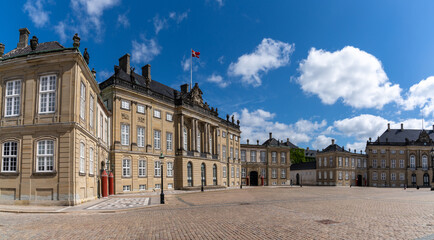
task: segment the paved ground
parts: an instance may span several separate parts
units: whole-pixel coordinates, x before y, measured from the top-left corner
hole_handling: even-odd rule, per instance
[[[238,190],[216,191],[167,195],[167,204],[163,206],[135,208],[134,210],[121,210],[113,213],[101,211],[72,211],[65,213],[0,213],[0,239],[419,239],[434,239],[434,193],[425,189],[418,190],[412,189],[358,188],[332,187],[260,187]],[[149,196],[135,196],[129,197],[134,204],[146,202]],[[121,206],[127,197],[122,197]],[[93,205],[103,204],[106,200]]]

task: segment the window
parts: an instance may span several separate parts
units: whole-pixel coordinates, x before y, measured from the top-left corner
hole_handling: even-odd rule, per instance
[[[428,168],[428,159],[426,155],[423,155],[422,158],[422,166],[423,170],[427,170]]]
[[[200,152],[201,152],[201,134],[199,129],[198,128],[197,135],[197,151]]]
[[[266,175],[266,170],[267,169],[263,168],[261,170],[261,177],[262,175],[265,179]]]
[[[391,180],[394,181],[396,180],[396,173],[391,173]]]
[[[325,181],[327,178],[327,172],[325,170],[323,174],[324,176]]]
[[[355,172],[353,172],[351,173],[352,179],[353,180],[355,180]]]
[[[404,159],[400,159],[399,161],[400,161],[399,165],[400,163],[400,168],[404,168],[404,162],[405,164]]]
[[[139,185],[139,190],[142,191],[146,190],[146,184],[142,184],[144,185]]]
[[[215,163],[213,166],[213,185],[217,185],[217,167]]]
[[[277,170],[276,169],[272,169],[272,178],[277,178]]]
[[[353,157],[351,160],[351,167],[354,168],[355,166],[355,160]]]
[[[250,152],[250,162],[256,162],[256,151],[252,150]]]
[[[386,166],[386,160],[382,159],[381,162],[381,168],[385,168]]]
[[[94,96],[92,95],[90,95],[89,108],[89,122],[90,120],[89,124],[92,129],[94,125]]]
[[[217,130],[217,136],[220,136],[220,130]]]
[[[81,119],[85,119],[85,114],[86,92],[86,87],[84,83],[82,82],[81,81],[80,96],[80,115]]]
[[[161,132],[157,130],[154,130],[154,148],[156,149],[160,149],[161,147]]]
[[[239,178],[240,176],[240,170],[238,167],[236,170],[236,177]]]
[[[342,157],[339,157],[338,160],[339,167],[342,167]]]
[[[338,179],[341,180],[342,180],[342,173],[340,170],[338,173]]]
[[[410,158],[410,168],[415,168],[416,166],[415,160],[415,156],[413,155],[411,155]]]
[[[324,158],[324,167],[327,167],[327,158]],[[330,165],[331,167],[331,164]]]
[[[172,146],[173,146],[172,144],[173,134],[168,132],[166,134],[166,149],[170,151],[172,151]]]
[[[146,175],[146,161],[144,160],[139,160],[138,172],[138,176],[141,177],[145,177]]]
[[[376,154],[378,152],[376,151],[378,150],[374,149],[373,148],[372,153]]]
[[[39,103],[40,101],[39,108],[39,113],[51,113],[55,111],[56,85],[56,77],[55,75],[52,75],[48,76],[43,76],[40,78]]]
[[[102,140],[104,137],[104,127],[103,122],[104,124],[103,119],[103,115],[101,112],[100,117],[100,131],[99,135]]]
[[[246,161],[246,151],[245,150],[241,150],[241,161],[244,162]]]
[[[372,176],[372,180],[377,180],[378,178],[378,174],[375,172],[373,172]]]
[[[413,173],[411,177],[411,182],[414,186],[416,183],[416,174]]]
[[[400,173],[399,176],[399,180],[405,180],[405,174],[404,173]]]
[[[329,157],[329,161],[330,165],[328,166],[332,167],[333,165],[333,157]]]
[[[373,159],[372,166],[373,168],[377,168],[377,160],[375,159]]]
[[[399,152],[400,154],[404,154],[404,150],[400,150]]]
[[[361,159],[357,159],[357,167],[360,168],[361,168]]]
[[[121,100],[121,108],[126,110],[130,110],[130,102],[126,100]]]
[[[223,174],[223,177],[226,178],[227,177],[226,166],[223,166],[222,170]]]
[[[130,126],[125,124],[121,124],[121,144],[124,145],[129,145],[129,130]]]
[[[238,141],[238,136],[235,136],[235,141]]]
[[[172,189],[173,188],[173,184],[172,183],[168,183],[168,189]]]
[[[89,174],[94,174],[94,149],[92,148],[90,148],[89,153]]]
[[[386,174],[387,173],[383,172],[381,174],[381,180],[386,180]]]
[[[382,149],[380,150],[381,154],[385,154],[386,150],[384,149]]]
[[[37,171],[40,172],[50,172],[54,170],[54,141],[50,140],[43,140],[38,142],[37,163]]]
[[[20,113],[20,105],[21,85],[21,80],[13,80],[15,81],[10,81],[6,82],[5,99],[5,116],[9,117],[10,116],[18,116]]]
[[[18,145],[17,142],[4,142],[3,145],[2,165],[2,172],[16,172],[17,170],[17,163],[18,165],[17,158],[17,149]]]
[[[246,178],[246,168],[242,168],[241,170],[241,174],[242,178]]]
[[[235,159],[238,159],[239,155],[238,157],[238,149],[235,149]]]
[[[187,130],[184,126],[183,131],[183,149],[186,150],[187,150],[187,139],[188,141],[187,136]]]
[[[222,137],[225,138],[226,138],[226,132],[224,131],[222,131]]]
[[[286,178],[286,169],[281,169],[281,178],[284,179]]]
[[[122,166],[122,176],[125,177],[130,177],[131,174],[130,170],[131,168],[130,159],[123,159]]]
[[[234,154],[233,156],[234,153],[233,152],[234,150],[232,146],[230,149],[230,159],[233,159]]]
[[[366,168],[367,166],[367,159],[363,159],[363,167]]]
[[[349,160],[347,156],[345,159],[345,167],[348,167],[349,165]]]
[[[125,185],[124,184],[123,189],[124,192],[129,191],[131,190],[131,186],[129,185]]]
[[[106,131],[105,130],[103,134],[104,136],[104,142],[106,142],[107,144],[108,140],[109,129],[108,126],[108,119],[106,118],[105,117],[104,128]]]
[[[161,175],[161,162],[159,161],[155,161],[154,164],[154,176],[156,177],[160,177]]]
[[[140,104],[138,104],[137,107],[137,112],[140,113],[144,114],[145,112],[145,106]]]
[[[217,144],[217,152],[219,159],[221,159],[220,152],[220,144]]]
[[[393,159],[391,161],[391,168],[396,168],[396,161],[397,160]]]
[[[349,175],[347,171],[345,173],[345,180],[348,180],[349,179]]]
[[[226,150],[226,146],[224,145],[222,145],[222,155],[223,159],[221,159],[226,161],[227,159]]]
[[[138,147],[145,147],[145,128],[143,127],[138,127],[137,132],[137,143]]]
[[[272,152],[272,163],[276,163],[277,161],[277,152]]]
[[[333,179],[333,172],[331,171],[330,170],[329,175],[330,179]]]
[[[318,174],[318,179],[322,179],[322,172],[319,171]]]
[[[167,177],[173,177],[173,162],[167,162]]]
[[[154,117],[159,118],[161,118],[161,111],[159,110],[154,110]]]
[[[209,140],[209,151],[212,155],[213,151],[212,150],[212,144],[213,146],[212,142],[212,138],[210,135]],[[238,157],[238,151],[237,153],[237,159]]]
[[[396,154],[396,150],[391,150],[391,154]]]
[[[318,160],[318,167],[321,167],[322,163],[322,159],[320,157]]]
[[[266,162],[266,152],[264,151],[260,151],[260,161],[262,162]]]
[[[161,189],[161,185],[159,184],[155,184],[155,189]]]
[[[171,122],[172,120],[173,122],[173,115],[169,113],[167,113],[166,116],[166,120]]]
[[[231,167],[231,178],[234,178],[234,167]]]
[[[192,164],[193,163],[189,162],[187,164],[187,176],[188,186],[191,186],[189,187],[193,186],[192,171]]]
[[[232,141],[233,137],[233,134],[230,134],[230,138]]]
[[[80,143],[80,163],[79,168],[80,173],[84,173],[85,171],[85,145],[84,143]]]

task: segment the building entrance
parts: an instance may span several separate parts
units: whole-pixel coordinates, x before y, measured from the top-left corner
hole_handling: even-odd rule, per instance
[[[362,175],[358,175],[357,178],[357,186],[362,186],[363,182],[362,184]]]
[[[258,186],[258,172],[256,171],[251,171],[250,174],[250,186]]]

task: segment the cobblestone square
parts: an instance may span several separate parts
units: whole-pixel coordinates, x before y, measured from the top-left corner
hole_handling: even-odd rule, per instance
[[[257,187],[255,188],[187,193],[166,195],[167,203],[161,206],[145,207],[127,210],[120,209],[113,212],[101,212],[88,210],[53,213],[0,213],[0,239],[434,239],[434,193],[426,189],[411,189],[327,187]],[[112,202],[121,201],[121,205],[137,204],[142,205],[149,201],[149,196],[135,196],[131,198],[114,199],[99,203],[93,208],[116,209],[108,207]]]

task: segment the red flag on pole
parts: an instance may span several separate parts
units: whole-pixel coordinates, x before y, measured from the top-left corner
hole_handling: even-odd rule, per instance
[[[190,50],[192,51],[192,57],[196,57],[199,58],[200,52],[195,52],[194,50]]]

